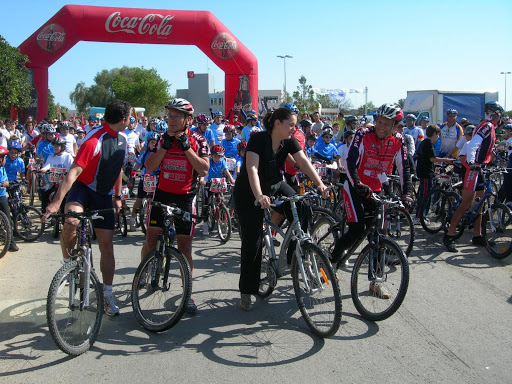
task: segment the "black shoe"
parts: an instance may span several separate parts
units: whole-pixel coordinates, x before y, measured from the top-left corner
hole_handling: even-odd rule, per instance
[[[486,240],[483,236],[479,235],[481,236],[476,236],[472,237],[472,244],[478,246],[485,246],[487,245],[487,241]]]
[[[443,243],[448,251],[451,252],[457,253],[458,251],[454,244],[455,239],[454,238],[453,236],[445,235],[443,239]]]
[[[10,252],[15,252],[19,250],[18,246],[15,243],[11,242],[9,249]]]
[[[280,246],[281,243],[274,237],[273,238],[273,245],[276,247]]]
[[[197,307],[193,299],[191,297],[187,306],[186,313],[189,315],[193,315],[197,313]]]

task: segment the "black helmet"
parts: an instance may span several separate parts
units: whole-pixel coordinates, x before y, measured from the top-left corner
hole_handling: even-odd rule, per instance
[[[333,135],[333,131],[329,126],[328,128],[324,128],[321,134],[322,138],[323,137],[327,135],[332,137]]]
[[[346,130],[343,135],[343,136],[345,140],[350,136],[355,134],[355,131],[351,130]]]
[[[356,122],[357,120],[356,116],[350,115],[345,118],[345,121],[347,125],[353,122]]]
[[[503,107],[497,102],[495,101],[490,101],[486,103],[485,102],[484,111],[490,111],[495,114],[500,113],[501,115],[504,111]]]
[[[303,127],[310,126],[312,125],[312,122],[311,121],[307,119],[304,119],[299,122],[299,125]]]
[[[52,140],[51,144],[54,145],[66,146],[66,141],[63,137],[59,136],[57,136]]]

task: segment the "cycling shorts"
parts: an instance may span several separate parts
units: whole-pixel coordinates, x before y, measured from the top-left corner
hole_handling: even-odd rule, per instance
[[[470,170],[468,165],[464,161],[464,165],[466,169],[465,173],[464,178],[463,190],[476,191],[480,191],[484,190],[485,186],[485,179],[483,175],[480,171]]]
[[[168,205],[174,204],[178,207],[185,211],[195,214],[195,195],[179,195],[166,192],[156,189],[153,200]],[[190,221],[184,221],[175,217],[174,222],[176,234],[181,235],[193,236],[195,227],[195,218]],[[163,228],[163,213],[161,208],[152,206],[149,206],[149,226]]]
[[[139,182],[137,191],[137,195],[136,197],[141,199],[147,196],[147,192],[145,192],[143,188],[144,186],[144,181],[142,176]]]
[[[76,180],[69,192],[66,203],[71,203],[69,202],[77,203],[83,207],[84,211],[94,210],[111,209],[113,208],[112,195],[101,195],[91,189],[84,184]],[[115,230],[115,218],[113,210],[112,213],[103,213],[100,215],[104,218],[93,220],[93,224],[94,228],[111,230]]]

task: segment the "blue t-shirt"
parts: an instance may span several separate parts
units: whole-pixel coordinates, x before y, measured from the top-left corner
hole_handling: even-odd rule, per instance
[[[36,151],[36,155],[42,156],[45,162],[51,154],[54,154],[53,146],[52,146],[51,142],[46,140],[42,140],[38,145]]]
[[[209,181],[214,178],[220,178],[224,177],[223,172],[228,170],[228,167],[226,162],[224,158],[221,158],[219,162],[217,163],[216,163],[211,159],[210,163],[210,167],[207,176],[205,177],[205,181]]]
[[[208,127],[204,133],[199,132],[198,127],[193,127],[192,126],[191,131],[196,132],[203,136],[204,136],[207,141],[207,142],[209,146],[212,142],[216,144],[217,142],[216,136],[215,135],[213,131],[209,128]]]
[[[16,181],[17,179],[17,173],[24,173],[25,171],[24,161],[18,157],[13,161],[13,159],[12,161],[8,155],[6,157],[5,170],[9,181]]]
[[[4,167],[0,167],[0,185],[1,185],[7,180],[8,180],[6,172]],[[4,187],[0,187],[0,197],[4,197],[6,194],[6,188]]]
[[[224,139],[221,144],[222,146],[225,150],[225,156],[228,157],[232,158],[236,158],[237,154],[238,154],[237,147],[237,146],[240,142],[240,140],[234,138],[231,140]]]
[[[309,157],[314,156],[315,152],[316,152],[313,146],[309,147],[306,143],[305,147],[306,155]]]
[[[329,159],[335,159],[337,152],[336,146],[331,143],[327,144],[326,145],[323,141],[315,144],[315,151],[322,156]]]
[[[150,153],[149,149],[144,150],[139,156],[136,161],[136,164],[138,164],[143,172],[143,175],[149,174],[148,173],[145,166],[145,162]],[[159,173],[159,166],[155,171],[150,174],[152,175],[158,175]]]

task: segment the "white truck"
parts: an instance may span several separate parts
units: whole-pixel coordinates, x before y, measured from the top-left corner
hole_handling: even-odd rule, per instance
[[[470,122],[476,126],[484,116],[484,104],[489,101],[498,101],[498,91],[453,91],[431,90],[420,90],[418,91],[408,91],[403,108],[405,116],[410,113],[416,114],[418,120],[423,116],[429,117],[430,123],[441,124],[446,121],[446,110],[450,108],[455,108],[458,112],[457,120],[459,123],[462,118],[467,118]]]

